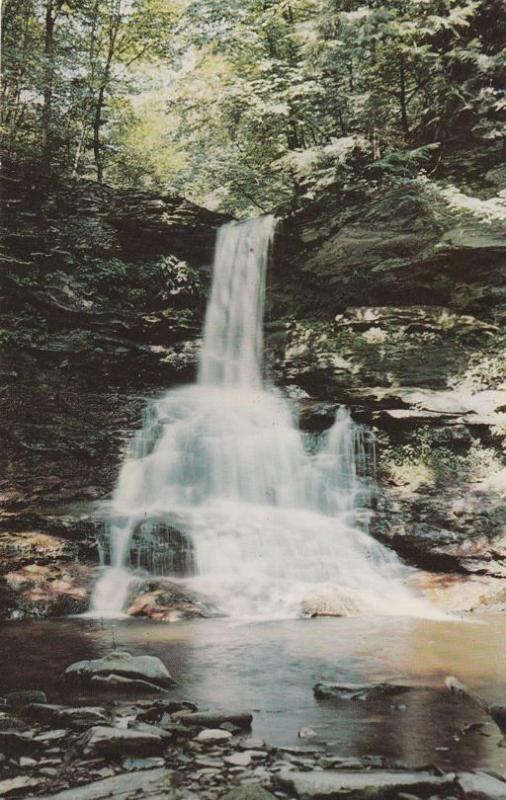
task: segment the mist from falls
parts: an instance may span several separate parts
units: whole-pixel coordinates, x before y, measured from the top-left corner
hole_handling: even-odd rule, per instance
[[[166,575],[208,598],[219,613],[238,618],[278,618],[310,613],[379,614],[434,616],[433,609],[404,586],[407,572],[395,555],[367,534],[366,507],[373,454],[371,437],[353,422],[345,409],[338,410],[333,426],[318,437],[305,436],[298,430],[293,408],[278,390],[262,388],[263,320],[266,268],[276,222],[272,216],[224,225],[218,232],[211,295],[208,305],[197,384],[169,391],[146,409],[144,422],[123,465],[112,500],[104,558],[108,564],[94,590],[91,613],[115,617],[124,609],[132,584],[140,573]]]

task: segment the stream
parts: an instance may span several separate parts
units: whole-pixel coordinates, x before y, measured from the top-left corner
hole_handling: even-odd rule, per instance
[[[198,620],[167,625],[129,619],[101,621],[83,618],[6,623],[2,631],[2,691],[33,688],[46,690],[51,701],[97,704],[97,697],[73,694],[61,684],[61,671],[72,661],[100,656],[114,647],[136,654],[153,654],[163,659],[177,683],[169,698],[193,700],[201,709],[250,710],[254,715],[253,732],[273,745],[296,747],[319,747],[342,756],[382,755],[412,767],[432,763],[449,769],[481,767],[501,771],[506,767],[506,749],[498,747],[501,736],[495,725],[467,700],[451,696],[444,687],[444,677],[453,673],[492,702],[504,702],[506,691],[506,619],[491,616],[482,621],[459,622],[387,617],[355,617],[244,623],[222,620]],[[415,691],[373,702],[316,700],[311,689],[319,681],[353,683],[387,681],[421,687]],[[297,733],[303,728],[311,728],[316,736],[300,739]],[[486,723],[482,729],[463,732],[473,721]]]

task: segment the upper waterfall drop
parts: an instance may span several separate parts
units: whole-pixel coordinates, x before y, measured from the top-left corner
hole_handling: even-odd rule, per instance
[[[405,614],[435,616],[427,602],[413,595],[404,585],[407,572],[395,555],[367,534],[367,527],[362,521],[367,486],[366,473],[370,450],[366,438],[345,409],[339,409],[333,426],[316,440],[307,441],[296,426],[292,408],[278,391],[262,389],[263,314],[266,270],[275,224],[273,216],[227,224],[219,230],[213,269],[213,282],[206,318],[198,382],[192,386],[171,390],[147,408],[144,422],[123,465],[112,500],[105,559],[110,563],[94,589],[91,613],[114,616],[122,612],[137,570],[172,576],[211,599],[219,612],[234,617],[274,618],[321,611],[348,614]]]
[[[199,383],[205,385],[244,387],[260,387],[262,382],[261,367],[263,352],[263,318],[265,294],[265,281],[269,249],[274,236],[275,218],[269,214],[261,218],[229,223],[220,228],[217,238],[212,289],[205,322],[203,345],[200,358]]]

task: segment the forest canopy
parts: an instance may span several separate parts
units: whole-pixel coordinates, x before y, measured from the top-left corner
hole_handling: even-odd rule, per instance
[[[476,155],[482,149],[504,153],[506,100],[506,11],[501,0],[199,0],[5,0],[3,25],[2,134],[5,161],[37,163],[44,174],[74,180],[91,179],[121,187],[135,185],[148,190],[178,193],[206,206],[240,214],[275,209],[290,210],[334,184],[360,179],[371,181],[402,180],[444,167],[451,172],[453,160],[461,147]]]

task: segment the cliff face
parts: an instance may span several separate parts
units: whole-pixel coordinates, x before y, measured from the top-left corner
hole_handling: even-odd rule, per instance
[[[279,224],[268,285],[267,346],[270,377],[299,398],[301,426],[314,431],[330,426],[337,405],[348,404],[356,420],[374,427],[377,439],[379,487],[371,517],[371,533],[395,548],[407,562],[427,570],[421,579],[450,605],[503,604],[501,583],[506,567],[506,369],[505,354],[506,234],[495,205],[482,198],[474,210],[456,209],[453,199],[411,186],[331,194]],[[1,366],[0,602],[5,616],[54,615],[86,608],[96,551],[97,507],[110,495],[128,438],[139,425],[146,400],[169,386],[193,379],[216,229],[227,219],[178,198],[117,191],[91,183],[43,188],[36,177],[5,172],[0,320]],[[465,599],[459,584],[466,580]]]
[[[271,286],[271,319],[269,340],[276,382],[302,389],[308,397],[300,403],[303,424],[321,429],[331,420],[334,404],[347,403],[356,419],[373,426],[377,434],[379,491],[371,521],[371,532],[394,548],[409,563],[437,574],[430,580],[437,596],[444,590],[451,603],[462,604],[462,594],[454,591],[455,576],[473,576],[463,604],[472,606],[482,601],[504,603],[496,578],[503,577],[506,561],[506,335],[506,230],[503,195],[484,192],[480,198],[464,198],[457,192],[447,194],[411,184],[401,187],[331,197],[310,206],[281,225]]]
[[[458,190],[412,181],[396,187],[350,189],[327,194],[281,224],[277,242],[276,273],[273,279],[274,302],[281,313],[295,309],[299,316],[332,315],[349,306],[430,304],[445,306],[459,312],[494,318],[500,313],[504,318],[506,301],[506,207],[503,194],[498,194],[506,185],[506,175],[492,173],[488,190],[480,197],[469,197]],[[492,178],[501,183],[493,187]]]
[[[3,244],[0,283],[0,404],[1,408],[0,573],[5,576],[0,585],[4,613],[59,613],[86,606],[87,583],[74,561],[97,561],[93,504],[106,498],[112,489],[126,441],[140,422],[146,399],[169,385],[193,378],[216,230],[227,218],[198,207],[178,197],[154,197],[133,191],[120,193],[94,183],[44,186],[35,175],[20,174],[5,169],[2,199]]]

